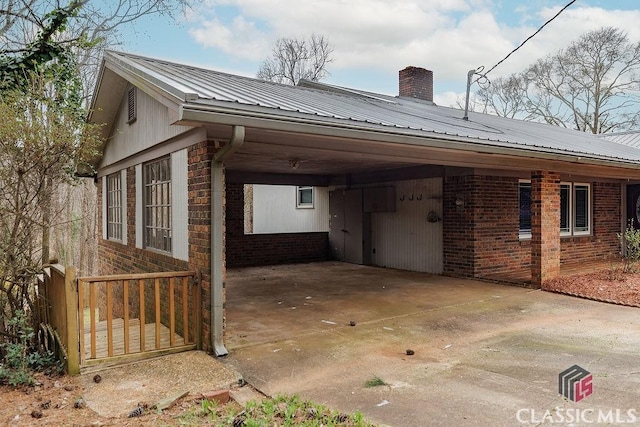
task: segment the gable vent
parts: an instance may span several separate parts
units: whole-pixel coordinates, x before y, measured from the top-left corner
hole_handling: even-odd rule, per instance
[[[136,108],[136,87],[132,87],[127,90],[128,113],[128,118],[127,123],[130,124],[135,121],[137,117]]]

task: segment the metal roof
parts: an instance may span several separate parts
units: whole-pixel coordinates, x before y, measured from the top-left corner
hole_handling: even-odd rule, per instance
[[[631,147],[640,149],[640,131],[629,131],[625,132],[619,132],[615,133],[603,134],[598,135],[599,137],[604,139]]]
[[[177,98],[185,106],[203,107],[213,111],[217,108],[233,108],[248,114],[272,114],[284,118],[308,118],[329,126],[344,127],[357,125],[358,129],[454,141],[458,140],[495,147],[517,149],[532,153],[542,152],[636,164],[640,163],[640,136],[636,144],[622,144],[581,132],[552,125],[530,122],[471,112],[467,122],[462,119],[463,111],[415,99],[378,94],[316,83],[291,86],[125,53],[108,51],[105,59],[152,83]]]

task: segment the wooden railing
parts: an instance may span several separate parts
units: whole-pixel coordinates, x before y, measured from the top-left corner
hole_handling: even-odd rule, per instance
[[[80,354],[80,365],[85,366],[111,361],[148,357],[149,353],[163,354],[186,350],[200,347],[201,325],[200,302],[200,291],[195,271],[133,274],[93,277],[79,277],[78,282],[78,291]]]

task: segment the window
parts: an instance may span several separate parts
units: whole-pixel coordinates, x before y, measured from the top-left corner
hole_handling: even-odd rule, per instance
[[[107,238],[109,239],[122,240],[122,224],[123,220],[122,215],[122,198],[121,173],[118,172],[111,175],[107,176],[107,192],[106,196],[107,210]]]
[[[561,235],[570,235],[571,231],[570,215],[571,197],[571,183],[562,183],[560,187],[560,229]]]
[[[127,92],[128,116],[127,124],[131,124],[136,120],[137,116],[136,100],[137,96],[135,87],[130,87]]]
[[[144,190],[144,247],[151,248],[166,252],[171,252],[172,227],[171,214],[171,179],[170,156],[150,163],[145,164],[143,168]]]
[[[531,238],[531,183],[522,181],[519,184],[519,232],[521,238]]]
[[[590,234],[590,184],[574,184],[573,188],[574,202],[574,213],[573,217],[574,221],[573,228],[574,234]]]
[[[313,187],[309,186],[299,186],[295,189],[297,189],[297,195],[296,208],[313,208]]]
[[[564,236],[588,235],[591,231],[591,207],[590,184],[576,183],[561,183],[560,188],[560,234]],[[529,181],[521,181],[519,184],[519,232],[520,238],[531,238],[531,185]]]

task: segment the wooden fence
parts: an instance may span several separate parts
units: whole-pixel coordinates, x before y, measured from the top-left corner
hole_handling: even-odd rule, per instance
[[[38,285],[37,289],[38,295],[36,299],[41,323],[38,333],[41,337],[40,341],[46,344],[65,365],[65,369],[69,374],[74,375],[79,373],[78,328],[78,310],[76,290],[76,269],[72,267],[66,267],[56,264],[44,269],[43,273],[38,279]]]
[[[65,362],[66,371],[70,374],[78,374],[81,368],[99,364],[111,364],[165,354],[201,348],[201,306],[199,281],[196,273],[191,271],[136,274],[76,278],[76,268],[55,265],[46,269],[39,282],[38,297],[42,332],[55,339],[61,360]]]

